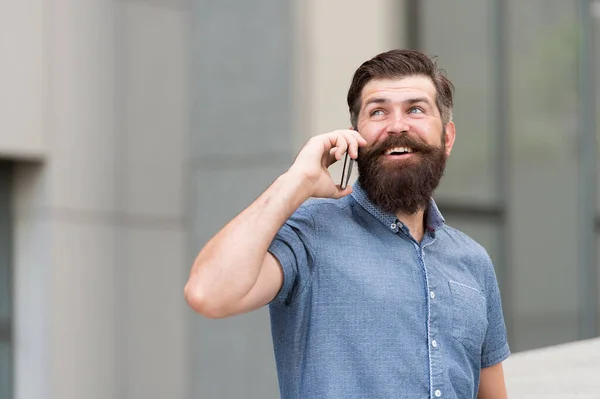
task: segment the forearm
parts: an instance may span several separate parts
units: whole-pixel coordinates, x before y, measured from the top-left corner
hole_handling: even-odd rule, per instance
[[[277,233],[285,222],[304,201],[310,197],[337,198],[350,194],[351,186],[342,191],[332,179],[327,168],[342,157],[347,150],[355,160],[358,155],[358,145],[366,145],[366,141],[355,130],[338,130],[311,138],[301,150],[289,170],[281,176],[251,205],[221,230],[201,251],[195,261],[187,284],[184,291],[187,301],[194,310],[209,317],[223,317],[248,311],[263,305],[275,296],[283,281],[283,276],[277,260],[273,256],[267,255],[268,248]]]
[[[480,378],[480,385],[477,399],[508,399],[504,376],[502,362],[493,366],[481,369]]]
[[[196,310],[202,312],[202,308],[225,308],[237,303],[250,291],[257,281],[268,248],[280,228],[293,213],[310,195],[306,182],[288,172],[280,177],[251,205],[228,224],[206,244],[197,257],[192,268],[189,281],[185,288],[186,299]]]

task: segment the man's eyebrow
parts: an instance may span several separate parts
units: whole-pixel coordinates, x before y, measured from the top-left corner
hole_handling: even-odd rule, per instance
[[[410,98],[403,101],[403,103],[405,103],[411,105],[418,103],[423,102],[431,106],[433,104],[431,104],[429,99],[425,97],[418,97],[416,98]]]
[[[416,98],[411,98],[403,100],[402,103],[406,104],[411,105],[422,102],[428,104],[429,106],[433,106],[432,105],[429,99],[425,97],[414,97]],[[391,102],[389,99],[380,97],[375,97],[366,101],[363,108],[366,108],[368,105],[373,104],[382,104]]]
[[[388,99],[379,97],[375,97],[366,101],[363,108],[365,108],[369,105],[374,103],[377,104],[389,103],[391,101]]]

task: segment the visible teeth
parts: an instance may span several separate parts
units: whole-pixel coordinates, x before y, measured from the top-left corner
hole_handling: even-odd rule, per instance
[[[413,151],[411,148],[407,147],[394,147],[396,148],[392,148],[386,151],[386,155],[389,155],[393,153],[412,153]]]

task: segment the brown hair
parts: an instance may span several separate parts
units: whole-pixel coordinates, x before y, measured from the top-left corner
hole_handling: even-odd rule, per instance
[[[357,69],[353,77],[348,93],[347,98],[352,126],[356,127],[360,110],[362,89],[371,79],[394,79],[418,75],[429,77],[432,81],[436,89],[436,103],[444,125],[452,119],[454,85],[446,76],[445,71],[438,68],[435,62],[421,52],[413,50],[401,50],[397,49],[380,54],[365,62]]]

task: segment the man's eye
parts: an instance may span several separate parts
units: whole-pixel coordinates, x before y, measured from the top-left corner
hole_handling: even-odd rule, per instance
[[[417,107],[412,107],[409,111],[409,113],[422,113],[424,112],[421,108]]]
[[[376,110],[375,110],[371,112],[371,116],[383,115],[382,114],[384,113],[383,110],[378,109]]]

